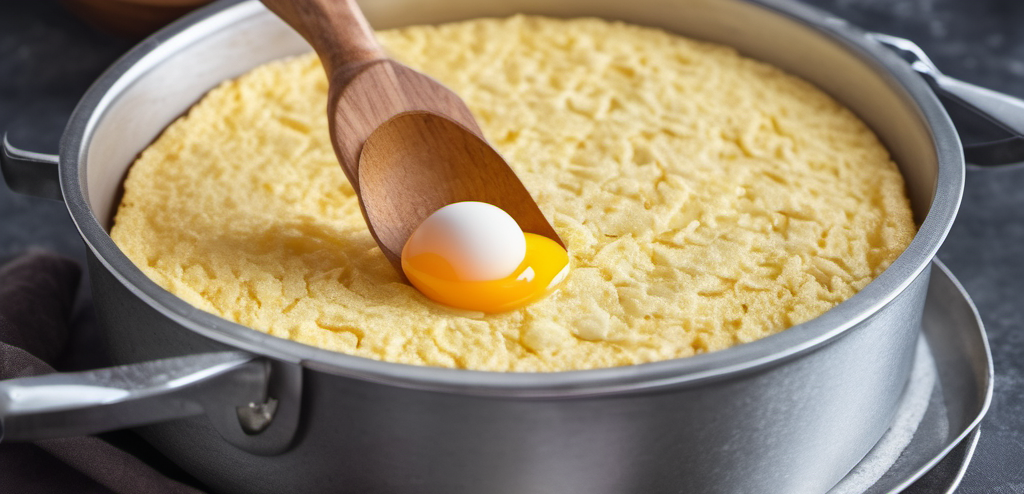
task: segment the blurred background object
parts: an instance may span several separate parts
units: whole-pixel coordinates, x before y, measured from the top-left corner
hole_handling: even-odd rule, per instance
[[[107,33],[130,38],[142,38],[184,14],[212,0],[61,0],[64,6],[93,26]]]

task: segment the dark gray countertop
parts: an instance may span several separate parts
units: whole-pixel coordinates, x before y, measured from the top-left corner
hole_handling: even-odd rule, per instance
[[[974,460],[959,490],[966,493],[1024,493],[1024,330],[1024,306],[1020,296],[1024,288],[1024,167],[1014,166],[997,169],[969,169],[961,213],[939,255],[972,295],[986,324],[995,360],[996,380],[993,406],[983,423],[981,439]],[[37,151],[54,152],[65,120],[86,87],[112,62],[133,43],[96,33],[66,13],[55,1],[0,2],[0,129],[12,130],[12,142]],[[813,0],[809,2],[865,28],[909,38],[920,44],[946,74],[1024,98],[1024,4],[1021,0]],[[62,203],[15,195],[0,185],[0,259],[37,245],[84,261],[84,249]]]

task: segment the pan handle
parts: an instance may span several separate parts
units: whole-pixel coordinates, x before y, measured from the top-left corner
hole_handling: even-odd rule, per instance
[[[1008,95],[980,87],[942,74],[921,48],[910,40],[879,33],[868,33],[870,37],[894,51],[910,64],[930,85],[943,104],[961,136],[966,162],[984,166],[1024,162],[1024,101]]]
[[[24,441],[89,434],[195,416],[206,413],[214,424],[224,424],[227,417],[242,434],[255,434],[267,427],[272,419],[275,402],[267,397],[271,365],[263,359],[240,352],[216,352],[172,358],[81,372],[48,374],[0,381],[0,441]]]
[[[56,200],[63,200],[59,179],[58,168],[59,159],[57,155],[39,153],[23,150],[13,146],[9,141],[7,133],[3,135],[2,148],[0,155],[0,170],[9,188],[15,192]]]

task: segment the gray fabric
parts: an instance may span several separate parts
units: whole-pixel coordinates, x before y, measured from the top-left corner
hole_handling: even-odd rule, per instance
[[[74,352],[89,352],[90,348],[74,348],[69,342],[76,341],[71,321],[75,295],[81,276],[81,270],[75,262],[52,254],[33,252],[20,257],[0,268],[0,379],[54,372],[54,364],[62,359],[74,361]],[[46,493],[123,494],[149,493],[200,494],[199,490],[168,478],[133,455],[97,437],[74,437],[23,443],[0,444],[0,491],[24,494]]]

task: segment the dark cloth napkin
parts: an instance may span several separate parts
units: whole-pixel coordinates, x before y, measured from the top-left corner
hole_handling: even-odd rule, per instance
[[[0,380],[49,373],[74,367],[73,362],[86,360],[94,348],[84,348],[76,334],[73,311],[82,269],[74,261],[48,253],[32,252],[9,262],[0,269]],[[30,443],[0,443],[0,492],[24,494],[79,493],[127,494],[148,493],[201,494],[199,490],[168,477],[133,454],[99,437],[89,436],[42,440]]]

